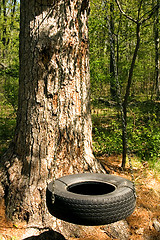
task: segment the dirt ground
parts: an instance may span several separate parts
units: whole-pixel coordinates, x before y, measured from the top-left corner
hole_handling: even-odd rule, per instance
[[[160,176],[154,171],[149,169],[147,162],[141,163],[134,161],[134,173],[136,185],[137,197],[137,205],[135,210],[133,214],[127,218],[127,222],[129,227],[130,234],[128,240],[160,240]],[[3,199],[0,202],[0,240],[20,240],[25,232],[26,228],[25,224],[14,224],[6,219],[5,212],[4,202]],[[112,174],[118,175],[126,178],[131,179],[130,175],[130,171],[128,165],[123,171],[121,168],[121,160],[120,156],[114,156],[110,157],[101,157],[100,159],[103,164],[108,172]],[[103,232],[100,236],[96,235],[96,236],[90,235],[85,237],[79,238],[70,238],[70,240],[78,239],[93,240],[100,240],[119,239],[111,235],[109,236]]]

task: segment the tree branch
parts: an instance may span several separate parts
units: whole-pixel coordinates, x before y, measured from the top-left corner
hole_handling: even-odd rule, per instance
[[[144,15],[143,16],[140,20],[141,21],[141,25],[142,24],[151,18],[152,16],[157,10],[160,6],[160,4],[158,4],[151,9],[153,10],[151,10]],[[149,14],[146,18],[143,17],[146,15]],[[144,18],[144,19],[143,20],[143,18]]]
[[[142,5],[143,0],[141,0],[140,3],[138,11],[138,20],[139,22],[140,14],[140,13]]]
[[[137,20],[136,20],[129,16],[123,11],[121,6],[118,0],[115,0],[116,3],[120,11],[125,17],[134,22],[137,23]]]

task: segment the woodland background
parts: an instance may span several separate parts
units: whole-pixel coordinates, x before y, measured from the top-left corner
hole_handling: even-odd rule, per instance
[[[109,20],[112,32],[118,76],[120,84],[122,101],[125,96],[129,73],[137,42],[136,31],[137,24],[122,14],[115,1],[111,0],[107,1],[103,0],[92,0],[89,21],[90,55],[91,97],[93,132],[93,139],[94,155],[101,156],[121,155],[123,147],[122,125],[120,109],[117,101],[115,75],[109,37],[109,33],[107,23],[107,16]],[[159,0],[134,0],[121,0],[120,3],[124,12],[133,19],[147,19],[140,27],[140,43],[135,63],[127,105],[127,121],[128,143],[134,161],[147,162],[147,166],[160,172],[160,123],[159,119],[160,115],[160,87],[159,64],[159,6]],[[18,103],[18,92],[19,60],[18,56],[19,48],[19,37],[20,5],[18,0],[1,0],[0,3],[0,155],[2,155],[7,148],[13,136],[16,123],[16,114]]]

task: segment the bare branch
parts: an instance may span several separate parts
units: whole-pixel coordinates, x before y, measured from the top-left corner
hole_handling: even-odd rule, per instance
[[[141,24],[142,24],[151,18],[152,16],[157,10],[160,6],[160,4],[158,4],[155,6],[148,12],[144,15],[143,16],[140,20],[141,20]],[[148,15],[145,19],[144,16],[146,15]]]
[[[142,5],[143,0],[141,0],[140,3],[138,11],[138,21],[140,17],[140,13]]]
[[[121,6],[118,0],[115,0],[116,3],[120,11],[125,17],[134,22],[137,23],[137,20],[136,20],[129,16],[123,11]]]

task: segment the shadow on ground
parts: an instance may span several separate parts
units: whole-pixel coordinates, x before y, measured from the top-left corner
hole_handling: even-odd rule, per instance
[[[51,231],[48,231],[44,232],[37,236],[33,236],[23,239],[24,240],[66,240],[63,235],[55,231],[49,230]]]

